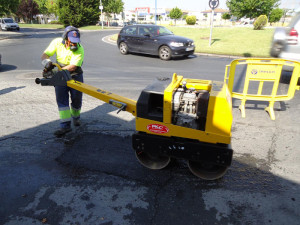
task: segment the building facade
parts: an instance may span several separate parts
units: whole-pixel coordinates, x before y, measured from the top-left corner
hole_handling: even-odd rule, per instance
[[[130,21],[134,21],[144,23],[155,23],[155,14],[156,16],[156,22],[164,24],[169,24],[173,22],[173,21],[169,16],[171,9],[167,8],[156,8],[158,9],[147,7],[138,7],[132,10],[125,11],[119,15],[117,15],[115,19],[126,22]],[[197,25],[208,26],[211,24],[212,14],[212,10],[208,10],[200,12],[198,11],[190,11],[182,10],[183,16],[186,15],[190,16],[191,15],[196,16],[197,21]],[[224,25],[227,21],[223,20],[222,17],[223,14],[230,11],[218,8],[214,10],[214,24]],[[185,19],[180,19],[176,21],[176,24],[186,24]]]

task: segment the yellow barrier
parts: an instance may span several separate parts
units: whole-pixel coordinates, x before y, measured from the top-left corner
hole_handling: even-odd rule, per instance
[[[241,99],[241,105],[239,106],[243,119],[245,116],[245,104],[247,100],[265,101],[269,101],[269,106],[264,109],[269,113],[271,119],[275,121],[275,114],[273,108],[275,101],[283,101],[292,99],[294,96],[295,90],[299,90],[300,86],[297,86],[297,83],[300,76],[300,62],[282,59],[261,59],[252,58],[248,59],[241,59],[233,60],[230,65],[226,66],[224,81],[228,86],[233,98]],[[277,92],[280,81],[283,66],[288,66],[293,67],[293,71],[290,82],[288,90],[286,95],[277,95]],[[242,93],[233,92],[234,80],[237,65],[246,65],[246,73],[243,91]],[[262,95],[263,87],[265,82],[272,82],[273,84],[272,93],[269,95]],[[253,81],[259,82],[257,94],[248,94],[249,83]]]

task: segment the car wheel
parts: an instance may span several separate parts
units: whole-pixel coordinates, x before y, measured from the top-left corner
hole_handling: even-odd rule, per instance
[[[21,29],[18,27],[17,30],[18,31]]]
[[[163,46],[159,48],[159,55],[160,59],[165,60],[169,60],[171,57],[171,49],[167,46]]]
[[[279,56],[282,51],[284,46],[283,43],[279,42],[275,42],[272,47],[271,50],[270,55],[273,57],[279,57]]]
[[[129,50],[128,52],[128,46],[125,42],[121,42],[119,45],[119,49],[121,53],[121,54],[125,55],[128,54]]]

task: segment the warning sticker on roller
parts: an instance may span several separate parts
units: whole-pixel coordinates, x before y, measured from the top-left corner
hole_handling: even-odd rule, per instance
[[[165,126],[160,124],[151,124],[147,126],[147,130],[148,130],[154,133],[160,133],[158,134],[168,133],[169,131],[168,127]]]

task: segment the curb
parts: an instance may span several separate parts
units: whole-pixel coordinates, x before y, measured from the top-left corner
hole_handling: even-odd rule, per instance
[[[226,55],[213,54],[207,53],[194,53],[194,55],[207,56],[213,57],[226,58],[232,58],[236,59],[245,58],[245,57],[238,56]]]
[[[113,35],[109,35],[102,38],[102,41],[109,44],[113,45],[117,45],[117,42],[111,39],[112,36],[116,34],[111,34]]]

